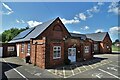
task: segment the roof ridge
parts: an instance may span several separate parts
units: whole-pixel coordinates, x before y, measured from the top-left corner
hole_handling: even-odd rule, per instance
[[[86,35],[84,34],[76,33],[68,32],[71,34],[75,34],[82,35]]]
[[[95,33],[88,33],[84,35],[90,34],[94,34],[105,33],[109,33],[107,32],[99,32]]]
[[[37,27],[50,21],[53,21],[57,19],[58,18],[60,17],[58,17],[56,18],[50,19],[46,21],[41,24],[39,24],[33,27]]]

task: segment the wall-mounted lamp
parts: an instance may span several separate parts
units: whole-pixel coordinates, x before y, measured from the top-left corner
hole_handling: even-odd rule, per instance
[[[74,44],[73,47],[76,47],[76,44]]]

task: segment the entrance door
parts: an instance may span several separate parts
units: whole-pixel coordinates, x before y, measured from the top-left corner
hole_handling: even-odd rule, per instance
[[[19,56],[19,44],[17,44],[17,56]]]
[[[72,60],[70,61],[72,62],[76,62],[76,48],[68,48],[68,59]]]
[[[2,55],[3,53],[3,47],[0,47],[0,57],[4,56]]]

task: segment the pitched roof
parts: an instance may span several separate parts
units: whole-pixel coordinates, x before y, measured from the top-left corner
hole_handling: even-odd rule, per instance
[[[105,37],[107,33],[108,32],[99,32],[97,33],[85,34],[87,38],[89,38],[95,41],[103,41],[103,40]]]
[[[14,38],[10,41],[8,42],[11,43],[20,42],[25,41],[29,41],[31,37],[32,38],[35,38],[40,34],[47,28],[48,28],[50,24],[51,24],[57,19],[59,18],[55,18],[55,19],[50,20],[41,24],[34,27],[35,28],[30,28],[24,31],[19,34]]]
[[[73,37],[79,38],[84,40],[88,37],[85,36],[87,35],[75,33],[71,33],[69,34]]]
[[[35,27],[31,27],[33,28],[30,28],[26,30],[25,30],[20,33],[15,37],[14,36],[13,40],[16,40],[24,38],[33,30],[35,29]]]

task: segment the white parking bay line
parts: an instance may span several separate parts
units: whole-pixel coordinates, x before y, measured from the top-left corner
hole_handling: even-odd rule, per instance
[[[87,64],[88,66],[93,69],[93,68],[88,62]]]
[[[113,74],[102,69],[97,69],[99,70],[112,76],[118,79],[120,79],[120,77],[117,76]]]
[[[5,62],[4,58],[3,60],[6,64],[7,63],[7,65],[9,66],[21,76],[27,80],[28,80],[25,76],[16,69],[12,67],[9,63],[8,64],[6,60]]]
[[[55,69],[55,73],[57,76],[57,69]]]
[[[85,66],[81,63],[82,66],[87,70],[88,70]]]
[[[73,75],[75,75],[73,70],[71,66],[70,67],[70,68],[72,72]]]
[[[81,71],[75,63],[75,65],[76,67],[81,74]]]
[[[63,74],[64,78],[66,78],[65,75],[65,70],[63,66]]]
[[[108,64],[115,67],[119,67],[120,69],[120,66],[112,64]]]

